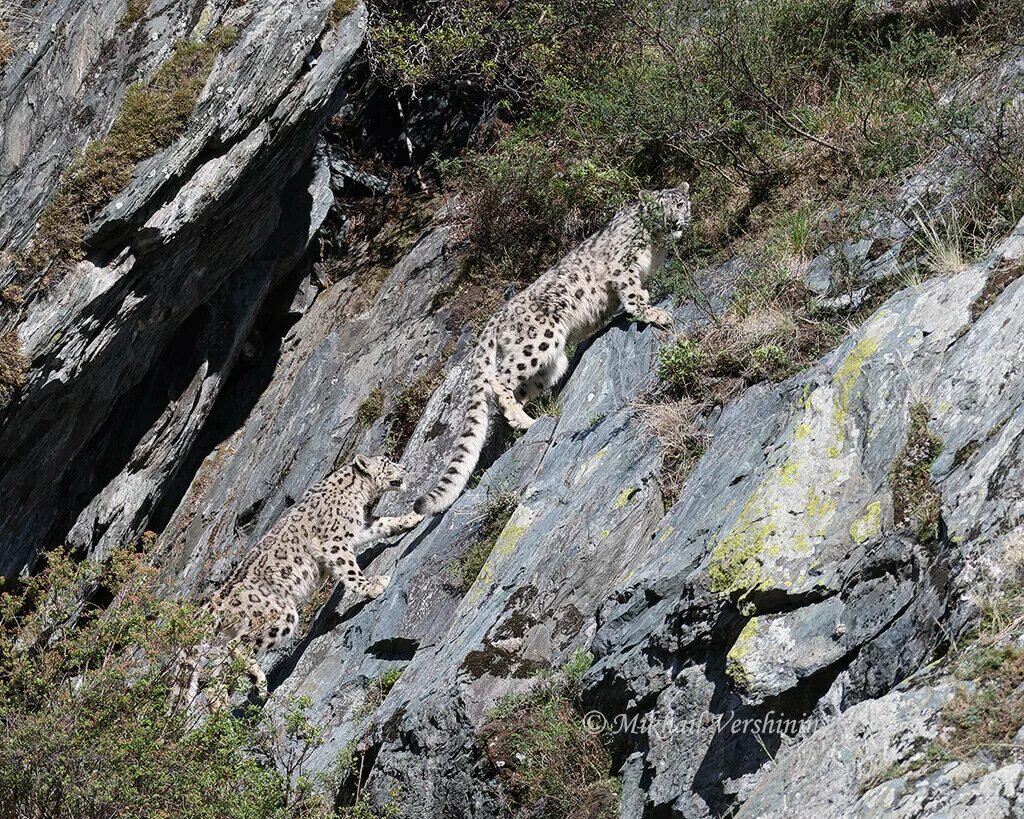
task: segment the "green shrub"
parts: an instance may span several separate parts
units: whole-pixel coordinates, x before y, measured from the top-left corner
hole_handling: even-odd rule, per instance
[[[356,419],[359,424],[363,426],[369,426],[375,422],[383,413],[385,401],[385,395],[383,390],[379,387],[372,390],[359,406],[356,413]]]
[[[766,0],[713,0],[699,9],[677,0],[629,0],[625,5],[595,2],[517,4],[506,15],[477,0],[445,0],[416,18],[410,3],[388,2],[373,11],[368,41],[375,73],[393,87],[439,87],[454,94],[482,94],[494,104],[499,117],[472,152],[446,167],[449,182],[460,192],[467,244],[463,281],[527,283],[640,190],[700,177],[694,188],[694,223],[680,251],[693,258],[714,256],[726,244],[775,220],[787,223],[791,251],[802,256],[814,234],[816,206],[914,166],[955,131],[945,121],[937,89],[954,80],[963,63],[957,53],[974,29],[918,6],[883,16],[858,0]]]
[[[699,342],[688,338],[682,338],[659,350],[659,362],[657,368],[657,375],[664,382],[680,392],[687,393],[698,393],[702,386],[703,371],[708,362],[707,356]]]
[[[53,198],[40,215],[37,231],[22,260],[22,266],[31,271],[47,271],[47,282],[59,276],[66,267],[84,258],[83,245],[91,219],[101,207],[112,200],[131,180],[135,164],[168,146],[184,131],[218,53],[237,39],[237,31],[227,27],[213,29],[206,41],[181,40],[176,43],[170,57],[146,80],[129,86],[109,133],[90,144],[64,175]]]
[[[364,700],[360,710],[364,714],[369,714],[376,710],[383,702],[403,673],[403,668],[392,668],[369,680],[365,688]]]
[[[204,637],[208,625],[187,602],[161,600],[152,589],[153,572],[138,553],[117,552],[106,566],[73,560],[59,549],[48,555],[39,575],[10,582],[0,598],[0,790],[6,815],[74,819],[81,817],[132,819],[187,816],[202,819],[324,819],[335,816],[336,775],[308,773],[310,753],[322,744],[322,730],[308,721],[309,700],[293,699],[262,715],[250,709],[241,719],[225,711],[202,719],[188,705],[170,697],[180,657]]]
[[[577,704],[583,675],[594,659],[588,652],[578,652],[556,675],[539,681],[532,693],[503,698],[492,710],[488,724],[482,730],[487,755],[495,766],[515,807],[542,808],[544,816],[560,819],[568,816],[582,804],[588,804],[591,816],[609,819],[618,815],[618,783],[610,778],[611,757],[604,738],[585,724]]]
[[[438,364],[419,375],[398,394],[387,417],[389,427],[385,445],[385,452],[387,456],[396,460],[400,458],[419,421],[430,398],[442,379],[442,369]]]

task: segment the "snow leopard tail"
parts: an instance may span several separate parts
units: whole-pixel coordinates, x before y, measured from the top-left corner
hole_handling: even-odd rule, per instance
[[[496,366],[497,342],[497,320],[493,317],[484,330],[474,354],[468,389],[470,398],[460,433],[454,444],[455,451],[444,473],[435,486],[416,501],[414,508],[416,513],[426,515],[438,514],[450,507],[459,496],[468,482],[478,461],[486,440],[490,420],[492,391],[490,380]]]

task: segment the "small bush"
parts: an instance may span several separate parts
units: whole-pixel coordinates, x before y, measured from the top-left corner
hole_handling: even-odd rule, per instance
[[[24,383],[29,363],[28,357],[24,355],[21,343],[16,330],[10,330],[0,334],[0,408],[6,405],[15,393]]]
[[[365,714],[373,713],[383,702],[403,673],[403,668],[393,668],[368,681],[365,689],[364,700],[360,710]]]
[[[688,338],[680,338],[670,345],[662,348],[659,352],[659,361],[656,373],[661,380],[681,393],[696,393],[701,389],[704,370],[708,363],[706,354],[699,342]]]
[[[941,508],[941,497],[931,478],[931,468],[942,449],[942,442],[928,427],[930,412],[927,404],[915,403],[910,410],[910,422],[906,444],[895,462],[891,478],[893,501],[894,521],[897,526],[905,526],[914,532],[919,542],[923,544],[933,543],[938,539]]]
[[[387,456],[396,460],[400,458],[419,421],[430,398],[442,379],[442,370],[438,364],[418,376],[397,395],[387,418],[389,429],[385,444],[385,451]]]
[[[356,414],[357,423],[363,426],[370,426],[383,414],[385,401],[385,395],[383,390],[379,387],[372,390],[369,395],[365,398],[358,408]]]
[[[47,281],[57,278],[66,267],[84,258],[83,245],[91,219],[100,208],[111,200],[130,182],[135,164],[168,146],[184,131],[218,53],[237,39],[237,31],[226,27],[212,30],[206,41],[179,40],[169,57],[149,79],[129,86],[110,131],[87,147],[84,153],[64,175],[55,195],[40,216],[38,229],[22,260],[22,266],[29,271],[47,271]]]
[[[493,710],[482,732],[488,757],[494,765],[515,805],[541,811],[544,816],[563,818],[587,804],[589,816],[611,819],[618,814],[618,784],[610,778],[611,757],[603,737],[586,726],[577,705],[582,677],[593,659],[587,652],[579,652],[552,678],[539,680],[533,693],[505,698]]]
[[[519,497],[506,490],[491,493],[479,507],[475,531],[476,541],[451,565],[456,578],[456,586],[463,592],[467,592],[473,585],[494,548],[498,538],[508,523],[519,504]]]
[[[128,0],[126,8],[119,24],[119,30],[125,31],[132,27],[144,17],[149,6],[149,0]]]
[[[328,22],[332,27],[336,27],[343,19],[354,11],[358,4],[358,0],[334,0],[333,4],[329,13]]]

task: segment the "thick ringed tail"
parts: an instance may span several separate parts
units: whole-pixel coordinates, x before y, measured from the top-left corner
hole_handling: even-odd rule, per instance
[[[414,508],[416,513],[424,515],[438,514],[451,506],[464,489],[478,461],[486,439],[490,416],[490,374],[494,371],[496,352],[496,334],[493,329],[496,321],[492,320],[485,329],[475,352],[469,386],[470,397],[461,432],[454,444],[455,451],[442,476],[434,488],[417,499]]]

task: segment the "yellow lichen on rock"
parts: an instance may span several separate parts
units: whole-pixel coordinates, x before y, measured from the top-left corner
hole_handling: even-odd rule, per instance
[[[881,504],[878,500],[869,504],[863,516],[854,521],[850,527],[850,535],[855,543],[862,544],[876,535],[880,532],[882,515]]]

